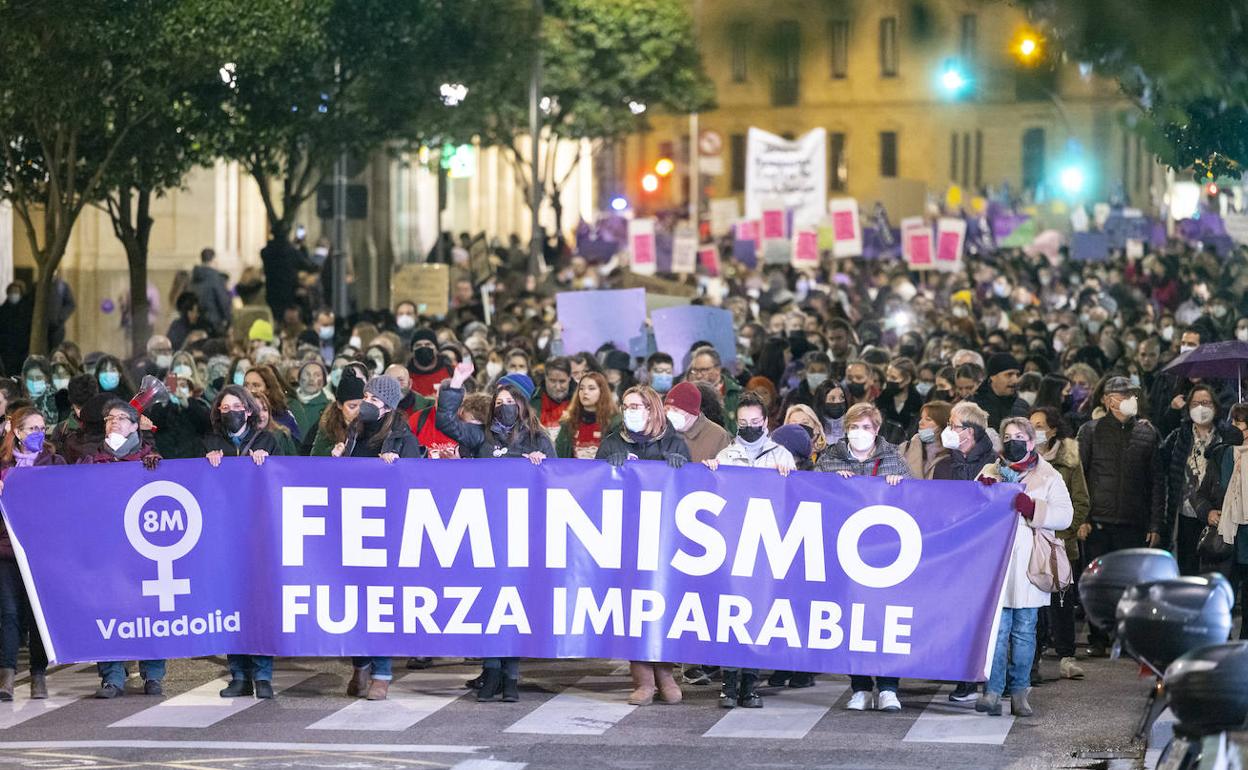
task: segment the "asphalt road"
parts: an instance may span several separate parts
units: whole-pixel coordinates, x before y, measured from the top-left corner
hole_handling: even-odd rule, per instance
[[[1085,660],[1089,678],[1080,682],[1052,680],[1033,691],[1034,718],[992,718],[946,703],[947,684],[903,680],[900,714],[846,712],[848,681],[842,676],[821,676],[813,689],[768,689],[763,710],[718,709],[715,688],[686,686],[686,701],[680,705],[627,706],[629,683],[623,661],[525,661],[522,665],[521,702],[478,704],[461,685],[478,670],[461,660],[446,660],[425,671],[407,672],[399,659],[389,701],[372,703],[345,698],[349,664],[330,660],[280,660],[274,682],[280,693],[274,701],[222,700],[215,694],[227,675],[222,658],[171,662],[163,698],[144,696],[136,679],[126,697],[107,702],[89,698],[97,683],[92,666],[60,667],[48,678],[53,698],[39,703],[20,698],[0,708],[0,767],[77,768],[169,767],[184,770],[305,767],[359,770],[448,766],[457,770],[520,770],[524,768],[791,768],[1093,768],[1111,770],[1139,767],[1144,749],[1129,738],[1149,688],[1129,661]],[[1056,660],[1045,660],[1044,674],[1056,678]]]

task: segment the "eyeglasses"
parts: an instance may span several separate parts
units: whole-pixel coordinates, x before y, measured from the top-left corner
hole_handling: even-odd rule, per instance
[[[623,405],[623,411],[648,411],[648,407],[643,404],[627,404],[627,403]]]
[[[132,422],[128,416],[119,414],[114,415],[108,415],[105,419],[105,423],[126,422]]]
[[[693,367],[689,370],[691,374],[700,375],[712,374],[719,368],[715,366],[710,366],[708,367]]]

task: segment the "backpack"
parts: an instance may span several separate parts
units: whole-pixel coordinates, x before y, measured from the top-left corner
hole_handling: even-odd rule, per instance
[[[1033,547],[1027,570],[1027,576],[1031,583],[1042,591],[1049,593],[1063,592],[1072,586],[1074,582],[1072,569],[1064,545],[1051,530],[1038,528],[1033,530]]]

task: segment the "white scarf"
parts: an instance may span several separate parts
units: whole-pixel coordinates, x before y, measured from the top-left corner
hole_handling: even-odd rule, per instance
[[[1248,455],[1248,446],[1235,446],[1233,450],[1234,462],[1232,474],[1223,500],[1218,530],[1224,542],[1229,544],[1234,543],[1238,527],[1248,523],[1248,472],[1242,459]]]

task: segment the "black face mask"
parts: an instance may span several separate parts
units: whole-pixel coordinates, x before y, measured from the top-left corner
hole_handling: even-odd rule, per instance
[[[373,424],[380,420],[382,415],[380,409],[375,404],[365,401],[360,404],[358,412],[360,421],[365,424]]]
[[[882,392],[882,395],[888,397],[894,397],[901,392],[901,388],[900,384],[893,382],[887,382]]]
[[[839,419],[847,412],[847,406],[845,402],[836,402],[834,403],[825,403],[823,411],[826,416],[830,419]]]
[[[421,346],[414,349],[413,354],[413,359],[417,366],[426,369],[432,367],[436,360],[437,356],[437,352],[433,348]]]
[[[847,387],[850,395],[855,398],[862,398],[867,393],[867,388],[866,383],[850,382]]]
[[[948,390],[933,390],[931,396],[932,400],[936,400],[948,402],[953,402],[953,392]]]
[[[518,419],[518,414],[519,410],[517,404],[503,404],[496,407],[494,411],[494,417],[497,422],[502,425],[509,428],[515,425]]]
[[[243,411],[235,411],[231,410],[223,414],[222,421],[226,429],[230,433],[237,433],[243,429],[247,421],[247,414]]]
[[[1028,452],[1025,441],[1016,439],[1003,441],[1003,457],[1008,461],[1012,463],[1016,463],[1021,461],[1027,456]]]
[[[738,430],[738,435],[745,443],[753,443],[758,441],[763,435],[765,428],[761,426],[740,426]]]

